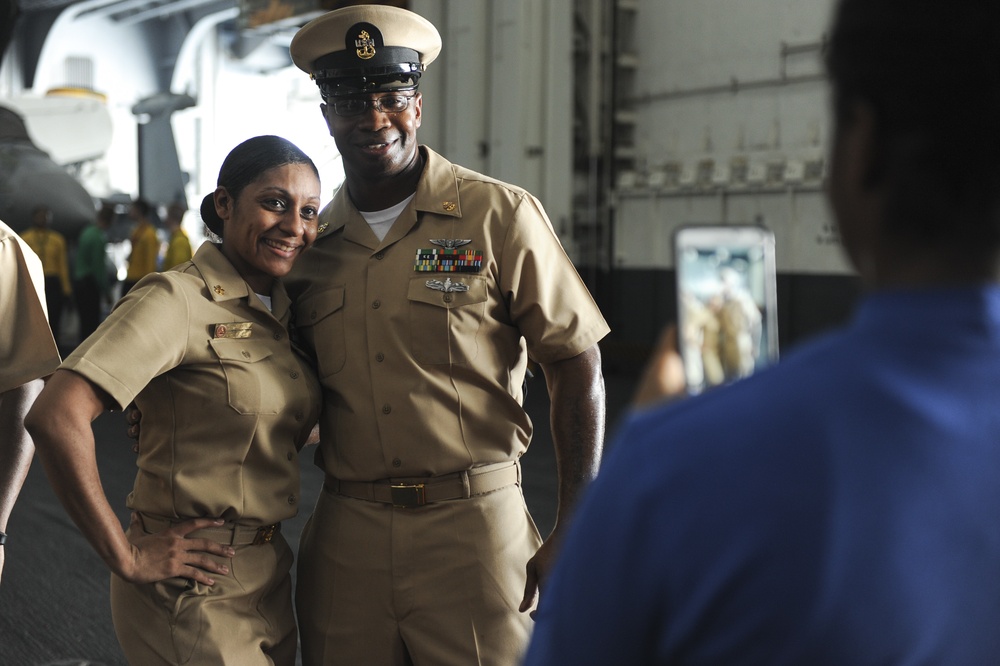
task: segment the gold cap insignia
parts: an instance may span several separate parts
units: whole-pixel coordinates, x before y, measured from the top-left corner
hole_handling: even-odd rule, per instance
[[[224,295],[225,293],[225,289],[220,285],[215,285],[213,288],[215,293],[219,295]]]
[[[442,203],[442,205],[445,211],[450,212],[454,211],[457,206],[456,202],[446,201]]]
[[[366,60],[376,56],[375,42],[366,30],[362,30],[355,42],[357,56],[361,59]]]

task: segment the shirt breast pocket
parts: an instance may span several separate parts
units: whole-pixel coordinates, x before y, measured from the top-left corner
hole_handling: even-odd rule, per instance
[[[319,377],[323,378],[341,371],[346,363],[346,347],[344,313],[345,290],[342,285],[310,293],[296,304],[296,315],[295,324],[309,346],[313,349],[317,361]]]
[[[283,393],[275,384],[277,378],[272,375],[276,370],[269,359],[274,352],[265,342],[246,339],[219,338],[210,340],[211,346],[219,360],[225,375],[229,405],[240,414],[273,414],[278,412],[281,407],[278,397]]]
[[[439,273],[430,278],[427,274],[410,279],[408,294],[410,315],[410,329],[411,351],[415,360],[425,364],[446,364],[467,363],[474,360],[478,354],[478,333],[483,320],[488,296],[486,278],[481,276],[462,275],[449,281]]]

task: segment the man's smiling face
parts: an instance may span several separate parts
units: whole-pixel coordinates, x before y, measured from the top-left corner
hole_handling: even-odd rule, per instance
[[[419,159],[416,132],[421,123],[422,96],[417,92],[407,108],[397,113],[385,113],[371,106],[358,116],[344,117],[337,115],[330,104],[323,104],[321,108],[332,136],[344,161],[346,171],[355,173],[359,176],[377,180],[385,179],[404,172]],[[366,97],[372,99],[381,95],[373,94]]]

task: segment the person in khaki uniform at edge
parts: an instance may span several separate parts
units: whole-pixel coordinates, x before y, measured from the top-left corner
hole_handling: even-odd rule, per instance
[[[60,355],[46,318],[43,268],[41,262],[31,249],[10,227],[0,221],[0,338],[0,575],[4,565],[7,522],[29,469],[34,449],[23,423],[24,416],[43,386],[43,379],[55,371],[60,362]]]
[[[325,395],[317,462],[327,473],[326,483],[300,542],[296,603],[305,665],[508,664],[517,663],[530,635],[530,611],[577,495],[597,471],[605,428],[605,395],[598,342],[610,329],[558,240],[538,200],[525,191],[453,164],[415,140],[423,110],[417,79],[442,48],[438,30],[421,16],[399,8],[365,5],[331,11],[302,27],[289,46],[294,63],[315,78],[325,103],[320,106],[344,161],[346,181],[321,216],[321,237],[285,281],[296,304],[296,324],[307,346],[314,350]],[[559,510],[556,531],[543,543],[524,504],[518,460],[529,444],[532,426],[521,404],[528,356],[543,368],[552,402],[552,433],[557,454]]]
[[[145,666],[163,664],[294,665],[297,649],[290,570],[294,556],[280,532],[280,522],[297,514],[299,494],[298,448],[305,442],[318,416],[321,392],[309,359],[299,356],[289,336],[290,301],[279,280],[315,238],[321,191],[316,166],[300,149],[280,137],[262,136],[237,145],[220,168],[219,187],[202,201],[202,218],[223,244],[204,243],[192,259],[167,272],[149,274],[125,295],[102,325],[69,356],[39,396],[26,421],[54,490],[67,511],[111,570],[112,618],[128,663]],[[126,534],[100,486],[90,422],[107,409],[124,409],[133,399],[143,415],[136,482],[127,502],[134,516]]]

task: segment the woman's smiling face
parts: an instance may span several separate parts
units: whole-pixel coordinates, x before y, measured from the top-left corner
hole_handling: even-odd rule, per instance
[[[270,294],[273,279],[285,276],[300,253],[312,244],[316,237],[320,202],[320,181],[309,164],[287,164],[267,170],[246,186],[234,200],[224,187],[219,187],[214,194],[215,207],[224,224],[223,253],[256,293]]]

